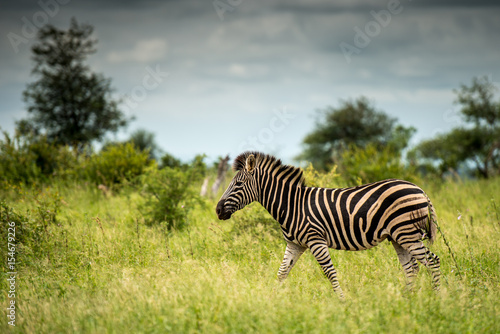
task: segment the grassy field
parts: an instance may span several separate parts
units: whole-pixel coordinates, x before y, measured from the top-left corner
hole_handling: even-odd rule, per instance
[[[437,211],[441,228],[456,259],[455,263],[448,247],[440,234],[431,249],[440,256],[442,265],[442,289],[437,293],[431,289],[430,276],[425,269],[420,271],[415,291],[406,292],[404,275],[392,246],[388,241],[373,249],[360,252],[330,251],[346,296],[344,301],[339,300],[309,251],[305,253],[282,285],[275,278],[286,246],[277,223],[256,203],[237,213],[228,221],[218,221],[214,211],[216,200],[206,200],[205,204],[186,208],[187,229],[169,232],[160,226],[147,226],[137,207],[141,197],[131,189],[106,198],[99,190],[83,185],[57,185],[37,191],[15,188],[1,194],[4,217],[10,207],[9,220],[17,213],[41,221],[29,237],[38,238],[35,244],[17,242],[16,267],[16,327],[8,326],[7,310],[9,304],[7,280],[2,278],[0,303],[3,311],[0,332],[39,333],[309,333],[339,332],[344,333],[500,333],[500,178],[490,180],[420,184],[431,198]],[[7,226],[2,225],[1,255],[7,259]],[[8,269],[5,261],[2,269],[6,278]]]

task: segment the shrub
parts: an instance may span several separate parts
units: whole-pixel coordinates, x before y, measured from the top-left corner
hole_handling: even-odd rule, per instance
[[[305,168],[304,172],[305,182],[306,186],[316,187],[331,188],[335,188],[342,187],[344,182],[341,177],[341,176],[337,171],[337,167],[335,164],[329,172],[320,172],[313,167],[312,163],[308,163],[310,164]]]
[[[19,136],[12,138],[5,132],[3,132],[4,136],[4,140],[0,140],[0,171],[3,181],[8,180],[13,183],[26,183],[31,182],[39,178],[41,174],[40,170],[36,165],[36,155],[28,149],[21,141]]]
[[[3,240],[7,240],[8,227],[13,227],[15,232],[15,243],[19,244],[20,243],[25,244],[30,239],[31,231],[31,217],[28,215],[24,215],[16,211],[5,202],[1,201],[0,204],[0,222],[1,226],[0,235]]]
[[[64,178],[68,176],[73,176],[76,170],[78,163],[78,156],[76,152],[72,150],[67,146],[56,145],[49,142],[46,137],[41,137],[37,140],[32,142],[29,147],[29,151],[33,152],[36,158],[35,163],[38,168],[39,168],[42,175],[48,177],[56,176]]]
[[[103,184],[109,187],[118,186],[135,180],[137,176],[143,174],[147,167],[156,164],[150,160],[148,151],[142,151],[135,148],[133,144],[129,143],[121,143],[109,145],[104,148],[97,154],[91,156],[87,163],[86,169],[89,179],[96,184]]]
[[[58,146],[50,143],[45,136],[36,136],[30,133],[22,136],[18,131],[12,138],[5,132],[3,132],[4,139],[0,141],[0,173],[2,176],[2,188],[5,188],[7,180],[12,184],[17,184],[21,183],[30,185],[36,183],[45,182],[53,176],[67,175],[73,171],[77,163],[77,155],[66,146]]]
[[[32,211],[27,210],[25,215],[21,213],[13,207],[9,205],[4,201],[0,201],[0,238],[7,241],[8,231],[9,227],[15,227],[15,236],[16,252],[24,256],[40,257],[43,254],[53,238],[53,229],[60,225],[57,217],[62,201],[58,193],[47,189],[34,195],[34,199],[35,205]],[[8,247],[2,248],[2,254]]]
[[[182,162],[178,159],[172,155],[168,153],[166,153],[161,157],[160,162],[160,164],[161,168],[167,167],[168,168],[175,168],[180,167],[182,166]]]
[[[416,169],[412,166],[407,166],[403,163],[400,151],[395,151],[390,145],[383,147],[378,146],[373,144],[369,144],[364,148],[353,146],[343,152],[339,170],[348,183],[359,185],[363,183],[367,183],[392,178],[399,178],[414,182],[417,180]]]
[[[160,169],[150,169],[148,173],[142,176],[143,189],[142,193],[146,201],[140,206],[140,210],[143,214],[148,224],[166,224],[167,229],[181,229],[185,226],[187,214],[192,207],[198,203],[202,203],[199,193],[199,188],[193,186],[193,183],[198,183],[203,176],[205,167],[202,161],[203,157],[197,157],[192,164],[181,168],[173,168],[167,167]]]

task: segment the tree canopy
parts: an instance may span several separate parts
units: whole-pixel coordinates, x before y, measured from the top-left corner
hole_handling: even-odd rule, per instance
[[[161,148],[160,148],[155,139],[155,134],[145,129],[138,129],[132,133],[127,141],[131,143],[138,149],[142,151],[149,151],[149,158],[153,160],[159,158],[162,152]]]
[[[405,127],[397,123],[396,119],[389,116],[385,113],[376,109],[370,101],[363,96],[355,100],[343,100],[338,108],[328,107],[319,113],[315,129],[306,136],[303,141],[305,148],[298,159],[312,162],[317,168],[324,169],[331,165],[338,163],[342,156],[343,152],[351,147],[363,148],[370,144],[380,148],[389,146],[395,151],[399,152],[405,148],[415,129],[411,127]]]
[[[459,90],[454,90],[457,96],[455,103],[461,106],[460,113],[465,122],[463,126],[457,127],[448,133],[441,134],[432,139],[422,141],[413,151],[411,155],[414,159],[427,161],[429,165],[437,164],[438,171],[442,174],[450,170],[456,170],[460,168],[472,170],[474,174],[486,178],[492,175],[500,173],[500,101],[494,101],[495,87],[487,77],[473,79],[470,86],[462,84]]]
[[[92,36],[93,26],[86,24],[80,24],[73,18],[68,30],[62,30],[50,25],[46,25],[39,30],[37,36],[37,43],[32,47],[33,59],[35,63],[32,74],[39,78],[28,85],[23,93],[24,99],[28,106],[29,118],[18,122],[18,128],[22,131],[32,131],[45,134],[49,140],[57,144],[69,145],[80,148],[96,140],[101,141],[108,132],[115,132],[126,125],[129,120],[118,108],[118,102],[111,97],[112,90],[111,81],[100,74],[93,73],[85,63],[87,57],[96,52],[95,46],[97,42]]]

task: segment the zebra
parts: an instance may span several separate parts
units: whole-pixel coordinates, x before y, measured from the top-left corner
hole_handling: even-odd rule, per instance
[[[392,244],[405,273],[408,289],[412,288],[414,280],[419,270],[418,261],[428,268],[431,274],[434,289],[439,291],[440,279],[440,259],[424,245],[423,240],[428,239],[431,243],[435,240],[437,227],[437,216],[431,201],[422,189],[408,181],[391,179],[349,188],[323,188],[306,186],[302,169],[293,166],[282,164],[281,160],[263,153],[247,151],[239,155],[233,163],[233,169],[236,173],[216,206],[216,214],[220,220],[228,220],[234,212],[257,200],[280,224],[282,233],[287,243],[285,253],[277,275],[280,282],[284,280],[305,250],[309,248],[340,298],[344,297],[329,252],[329,248],[355,251],[369,249],[388,239]]]

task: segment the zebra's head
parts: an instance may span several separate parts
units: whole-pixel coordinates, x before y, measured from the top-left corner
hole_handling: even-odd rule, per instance
[[[253,153],[244,153],[235,160],[234,168],[237,172],[216,206],[216,211],[217,215],[220,220],[226,220],[230,218],[233,213],[245,207],[245,206],[258,199],[258,190],[255,176],[256,164],[256,159]]]

